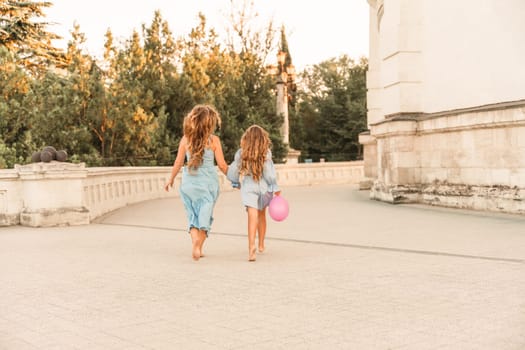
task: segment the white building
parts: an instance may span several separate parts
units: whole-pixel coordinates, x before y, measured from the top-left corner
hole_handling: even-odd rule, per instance
[[[525,0],[368,0],[370,7],[370,52],[367,82],[368,123],[370,132],[361,135],[360,140],[365,149],[365,175],[371,180],[371,198],[395,203],[416,202],[457,207],[525,213]]]

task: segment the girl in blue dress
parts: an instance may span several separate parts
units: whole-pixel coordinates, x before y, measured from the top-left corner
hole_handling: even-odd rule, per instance
[[[220,139],[213,133],[221,122],[219,114],[213,107],[206,105],[196,105],[184,119],[183,126],[184,135],[180,141],[177,155],[172,168],[171,175],[165,186],[166,192],[173,186],[174,180],[180,170],[184,165],[181,184],[179,191],[185,208],[189,224],[189,231],[192,241],[192,256],[195,261],[199,260],[202,255],[203,245],[209,233],[213,219],[213,210],[219,194],[219,183],[218,174],[214,162],[215,160],[218,167],[225,175],[229,166],[225,162]],[[184,167],[185,159],[187,163]]]
[[[242,147],[236,152],[234,160],[228,169],[227,176],[234,187],[240,187],[241,191],[242,203],[246,207],[248,218],[248,241],[249,261],[256,261],[256,255],[255,239],[258,235],[258,246],[259,252],[263,252],[265,248],[264,242],[266,231],[266,209],[274,194],[278,195],[281,193],[277,184],[276,173],[272,159],[272,155],[270,150],[271,142],[268,133],[261,127],[257,125],[252,125],[246,130],[241,139],[240,146]],[[239,182],[242,175],[242,186]]]

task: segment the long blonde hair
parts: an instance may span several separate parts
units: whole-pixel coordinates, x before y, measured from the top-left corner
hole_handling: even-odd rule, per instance
[[[242,175],[250,174],[255,181],[259,181],[262,177],[264,162],[265,162],[267,153],[271,146],[271,141],[268,132],[258,125],[252,125],[246,130],[241,138],[240,145],[242,150],[241,157],[241,161],[239,170]]]
[[[183,124],[183,129],[184,135],[187,139],[188,150],[190,154],[190,159],[187,165],[189,168],[194,170],[199,167],[202,163],[204,151],[210,140],[210,137],[217,127],[220,127],[221,121],[219,114],[212,106],[206,105],[197,105],[185,116]]]

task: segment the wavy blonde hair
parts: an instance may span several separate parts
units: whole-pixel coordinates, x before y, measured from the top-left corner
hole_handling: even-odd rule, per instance
[[[262,177],[264,162],[265,162],[267,153],[271,146],[271,141],[268,132],[258,125],[252,125],[246,130],[241,138],[240,145],[242,150],[239,170],[242,175],[251,175],[254,180],[259,181]]]
[[[187,165],[191,169],[195,170],[202,164],[204,151],[210,140],[210,137],[216,129],[221,123],[221,119],[218,112],[212,106],[206,105],[197,105],[185,116],[183,124],[183,132],[187,139],[188,150],[191,156]]]

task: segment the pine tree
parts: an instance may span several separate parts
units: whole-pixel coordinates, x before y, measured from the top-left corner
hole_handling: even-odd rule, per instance
[[[44,146],[51,145],[58,149],[65,149],[68,153],[70,160],[86,162],[90,165],[97,165],[101,163],[100,157],[93,144],[93,122],[90,116],[98,113],[98,106],[102,106],[103,102],[94,92],[98,87],[93,85],[93,75],[96,70],[96,63],[89,55],[84,54],[85,35],[80,31],[80,27],[76,23],[72,31],[66,54],[67,70],[49,71],[45,74],[32,81],[32,93],[25,103],[32,108],[31,119],[33,139],[38,150]],[[98,82],[99,87],[102,82]]]
[[[283,66],[283,67],[286,72],[286,68],[291,66],[292,64],[292,58],[289,49],[286,36],[284,24],[281,28],[281,34],[279,48],[280,51],[286,53],[285,60]]]
[[[52,2],[45,2],[13,0],[0,0],[0,46],[4,46],[15,55],[18,65],[34,73],[44,71],[48,69],[48,65],[54,65],[58,67],[63,67],[64,63],[64,55],[62,50],[58,49],[52,45],[51,41],[60,37],[45,28],[50,24],[37,19],[45,17],[44,8],[51,6]]]

